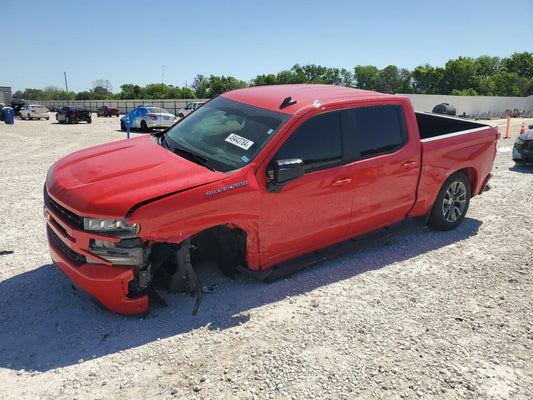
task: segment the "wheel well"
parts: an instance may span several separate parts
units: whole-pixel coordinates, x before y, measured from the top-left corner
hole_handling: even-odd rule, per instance
[[[461,172],[465,174],[468,180],[470,188],[471,193],[473,196],[477,181],[477,174],[474,168],[469,167],[455,172]]]
[[[238,265],[245,267],[247,266],[246,257],[246,232],[241,229],[233,229],[226,225],[219,225],[201,232],[193,237],[191,242],[195,248],[195,253],[200,260],[209,260],[215,262],[223,273],[232,277],[236,274]]]
[[[201,263],[207,261],[211,261],[218,265],[222,273],[230,277],[234,278],[237,273],[238,266],[247,267],[246,254],[246,232],[237,228],[233,229],[226,225],[220,225],[208,229],[198,233],[192,237],[186,242],[188,243],[192,266],[195,267]],[[155,243],[151,250],[151,262],[153,269],[153,282],[156,287],[163,288],[168,288],[171,279],[178,269],[177,258],[178,250],[185,244],[165,243]]]

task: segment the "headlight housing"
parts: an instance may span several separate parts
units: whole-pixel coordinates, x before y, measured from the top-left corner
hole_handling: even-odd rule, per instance
[[[140,226],[135,223],[131,224],[124,220],[101,219],[95,218],[84,218],[84,230],[89,231],[96,232],[111,236],[124,238],[128,238],[135,237],[140,230]]]
[[[130,238],[126,239],[121,239],[118,243],[100,240],[92,239],[90,241],[89,249],[92,254],[103,258],[115,265],[133,265],[140,266],[147,265],[150,252],[150,248],[139,238]],[[88,257],[88,263],[98,263],[98,262]]]

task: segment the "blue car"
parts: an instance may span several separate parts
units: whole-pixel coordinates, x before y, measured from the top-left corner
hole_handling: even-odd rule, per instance
[[[158,107],[146,106],[138,106],[121,118],[121,130],[126,130],[128,121],[129,120],[130,129],[134,129],[144,131],[148,131],[157,128],[167,128],[173,125],[177,121],[177,117],[166,110]]]

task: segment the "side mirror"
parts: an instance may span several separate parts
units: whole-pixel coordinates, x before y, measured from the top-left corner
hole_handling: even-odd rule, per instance
[[[267,182],[267,191],[270,192],[279,193],[287,183],[303,177],[304,173],[304,164],[302,159],[286,159],[284,160],[274,160],[272,163],[272,169],[271,171],[273,180]]]

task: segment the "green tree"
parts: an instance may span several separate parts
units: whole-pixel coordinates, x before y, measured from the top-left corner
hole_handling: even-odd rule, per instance
[[[77,93],[76,98],[76,100],[92,100],[94,99],[94,95],[92,92],[88,91],[85,91]]]
[[[394,65],[390,65],[378,72],[378,73],[375,79],[375,90],[387,93],[410,93],[413,91],[411,82],[412,78],[412,74],[408,70],[400,69]]]
[[[509,58],[503,59],[503,65],[507,72],[511,73],[515,73],[517,76],[522,77],[529,78],[533,77],[533,53],[523,52],[521,53],[515,53]]]
[[[455,89],[461,91],[465,90],[471,87],[472,79],[476,72],[476,67],[473,58],[467,57],[459,57],[458,59],[447,61],[445,68],[444,79],[446,83],[446,93],[440,93],[443,94],[449,94]]]
[[[208,98],[209,82],[207,78],[203,75],[199,74],[194,78],[192,85],[191,84],[192,89],[195,93],[197,98]]]
[[[489,78],[494,89],[494,95],[499,96],[518,96],[520,92],[518,85],[518,77],[516,73],[510,73],[504,70],[503,70]]]
[[[279,84],[276,75],[272,74],[267,74],[269,75],[260,75],[256,76],[256,78],[252,80],[251,85],[254,86],[272,85],[276,85]]]
[[[143,97],[143,90],[139,85],[129,84],[125,84],[121,85],[121,91],[116,97],[119,99],[125,100],[136,99],[142,99]]]
[[[246,82],[237,80],[236,78],[230,76],[228,77],[222,76],[220,77],[211,75],[208,80],[208,85],[209,89],[208,93],[208,97],[212,98],[217,96],[223,93],[228,91],[237,89],[247,87]]]
[[[185,99],[195,99],[196,97],[196,96],[192,89],[186,87],[182,87],[184,88],[181,88],[181,97],[178,98]]]
[[[93,99],[96,100],[106,100],[113,99],[114,97],[113,93],[112,93],[107,89],[105,87],[99,86],[95,86],[91,91]]]
[[[359,65],[354,68],[354,78],[356,83],[356,87],[360,89],[369,90],[376,90],[376,79],[377,81],[379,71],[377,67],[368,65],[366,66]]]

